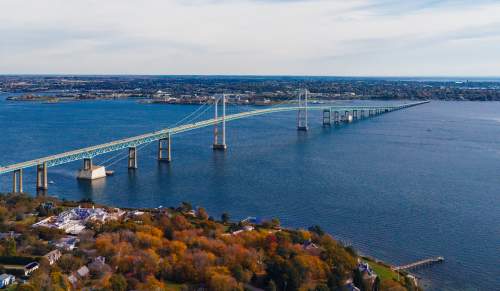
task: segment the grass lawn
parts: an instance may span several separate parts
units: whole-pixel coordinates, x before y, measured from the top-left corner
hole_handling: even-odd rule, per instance
[[[387,280],[391,280],[398,281],[398,274],[389,267],[371,260],[367,258],[362,258],[367,262],[368,262],[370,266],[379,277],[380,277],[381,281]],[[401,278],[404,276],[400,276]]]

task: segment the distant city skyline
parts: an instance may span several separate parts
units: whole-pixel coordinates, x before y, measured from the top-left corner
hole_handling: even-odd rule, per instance
[[[488,0],[471,1],[461,0],[427,0],[407,2],[392,0],[161,0],[133,1],[129,0],[81,1],[47,0],[3,0],[0,7],[0,74],[133,74],[270,75],[363,76],[500,76],[500,2]]]

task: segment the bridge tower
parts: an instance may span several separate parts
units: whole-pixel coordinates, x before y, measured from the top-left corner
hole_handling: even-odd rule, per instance
[[[12,193],[22,193],[23,191],[23,169],[18,169],[20,170],[15,170],[13,173],[13,188]]]
[[[297,130],[302,131],[307,131],[308,129],[308,97],[309,91],[306,89],[302,89],[298,94],[298,104],[299,108],[297,118]]]
[[[227,149],[226,140],[226,118],[225,120],[226,114],[226,94],[222,94],[218,96],[215,96],[214,109],[214,115],[215,113],[214,119],[216,122],[214,125],[214,137],[213,150],[221,150],[223,151]],[[222,125],[221,126],[222,130],[219,133],[218,123],[219,125],[218,116],[218,107],[220,100],[222,104],[222,114],[221,121]],[[220,143],[219,140],[219,134],[220,136]]]
[[[138,168],[137,159],[137,148],[135,147],[129,147],[128,160],[128,168],[131,169],[136,169]]]
[[[160,139],[158,145],[158,160],[160,161],[171,162],[171,133],[169,132],[168,131],[167,138],[163,139]]]

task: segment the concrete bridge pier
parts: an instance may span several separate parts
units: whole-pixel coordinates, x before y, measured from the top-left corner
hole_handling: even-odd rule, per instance
[[[167,138],[163,139],[160,139],[158,145],[158,159],[161,163],[163,161],[167,162],[171,162],[171,136],[169,132]]]
[[[334,122],[335,124],[339,124],[340,122],[340,115],[338,111],[334,111]]]
[[[136,169],[138,168],[137,159],[137,148],[135,147],[129,147],[128,160],[128,169]]]
[[[83,167],[78,173],[77,178],[79,179],[88,180],[92,180],[106,177],[106,171],[104,166],[101,166],[93,165],[92,160],[91,158],[84,158],[83,163]]]
[[[329,109],[324,109],[323,112],[323,126],[331,126],[331,108]]]
[[[48,190],[48,180],[47,165],[48,164],[45,163],[37,165],[37,173],[36,186],[37,194],[44,193]]]
[[[365,118],[365,110],[361,110],[360,113],[360,115],[361,119]]]
[[[17,170],[16,169],[13,173],[13,188],[12,193],[22,193],[23,191],[23,170],[21,169]]]

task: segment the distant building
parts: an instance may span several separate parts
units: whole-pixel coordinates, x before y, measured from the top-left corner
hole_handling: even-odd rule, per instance
[[[11,284],[15,282],[15,276],[8,274],[5,273],[0,275],[0,288],[4,288]]]
[[[43,256],[48,260],[50,265],[54,264],[60,258],[62,254],[61,254],[60,250],[57,249],[50,252]]]

